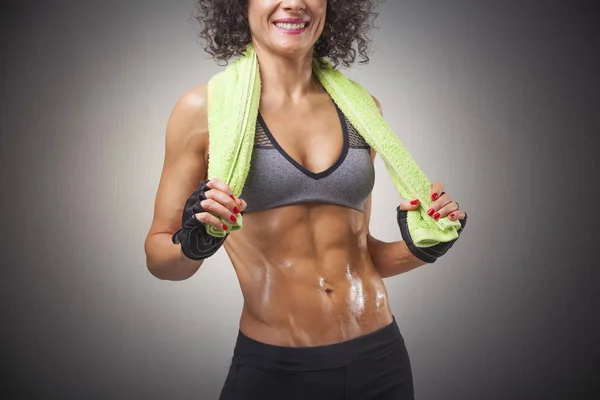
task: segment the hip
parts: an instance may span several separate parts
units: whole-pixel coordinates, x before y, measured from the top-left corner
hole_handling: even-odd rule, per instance
[[[285,347],[309,347],[330,345],[351,340],[374,332],[392,323],[394,319],[387,301],[381,304],[368,304],[369,301],[358,301],[346,299],[340,304],[333,303],[329,298],[312,301],[309,297],[304,300],[298,300],[296,304],[287,304],[283,307],[267,310],[260,309],[257,311],[245,304],[240,321],[240,331],[247,337],[266,344]]]
[[[372,332],[350,340],[323,346],[295,347],[269,345],[253,339],[239,331],[230,370],[221,393],[221,400],[265,399],[304,399],[309,398],[313,400],[328,399],[413,399],[413,388],[411,366],[404,340],[394,318],[391,323]]]

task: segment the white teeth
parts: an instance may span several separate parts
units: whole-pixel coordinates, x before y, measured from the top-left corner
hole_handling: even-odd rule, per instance
[[[306,25],[306,23],[276,23],[275,25],[280,28],[283,29],[290,30],[297,29],[301,29],[305,27]]]

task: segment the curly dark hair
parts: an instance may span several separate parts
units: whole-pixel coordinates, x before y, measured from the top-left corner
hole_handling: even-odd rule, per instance
[[[329,59],[335,67],[341,66],[350,67],[355,61],[358,53],[361,65],[370,62],[367,52],[370,41],[367,34],[378,13],[373,11],[376,4],[386,0],[327,0],[326,19],[322,33],[315,44],[314,49],[316,56]],[[246,15],[246,11],[248,0],[198,0],[196,12],[193,17],[200,23],[200,39],[206,43],[204,50],[217,60],[227,62],[234,57],[242,55],[251,39],[250,29]]]

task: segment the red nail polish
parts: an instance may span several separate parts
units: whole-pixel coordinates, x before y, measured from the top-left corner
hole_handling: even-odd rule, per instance
[[[235,201],[235,199],[233,195],[230,195],[230,198]]]
[[[437,193],[433,193],[431,197],[432,197],[433,200],[436,200],[438,198],[438,194]]]
[[[237,220],[237,218],[233,215],[231,215],[230,218],[231,221],[235,223]]]
[[[429,216],[434,215],[432,214],[436,211],[435,210],[431,208],[432,209],[429,209],[427,213]]]
[[[452,219],[455,218],[455,214],[451,213],[453,214],[450,214],[450,218]]]
[[[236,205],[233,210],[234,213],[237,214],[239,213],[239,209]]]
[[[418,204],[418,200],[413,200],[409,203],[412,205],[414,205]]]
[[[222,227],[223,230],[227,230],[228,229],[227,225],[223,224]]]
[[[440,217],[440,213],[435,213],[433,216],[434,219],[438,219]]]

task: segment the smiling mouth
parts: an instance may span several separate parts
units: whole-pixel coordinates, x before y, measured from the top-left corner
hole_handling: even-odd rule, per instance
[[[278,28],[283,30],[294,31],[301,30],[305,28],[309,25],[309,22],[301,22],[297,23],[285,22],[275,22],[274,25]]]

